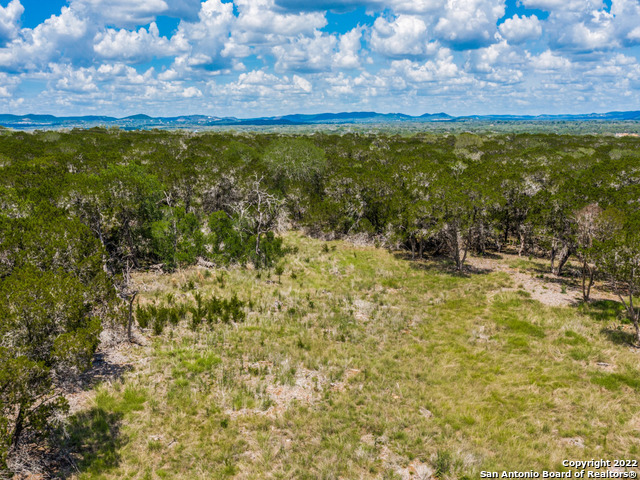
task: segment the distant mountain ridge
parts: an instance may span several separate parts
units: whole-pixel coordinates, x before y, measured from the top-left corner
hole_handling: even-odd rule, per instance
[[[25,129],[91,128],[96,126],[117,127],[126,129],[153,128],[189,128],[194,129],[211,126],[276,126],[336,124],[377,124],[451,122],[490,121],[491,122],[524,122],[533,121],[537,122],[556,121],[640,121],[640,111],[617,111],[605,113],[544,115],[488,115],[452,116],[445,113],[428,113],[418,116],[413,116],[400,113],[381,113],[370,111],[323,113],[315,114],[294,114],[278,116],[250,118],[222,117],[202,115],[187,115],[168,117],[153,117],[143,114],[132,115],[122,118],[106,116],[78,116],[58,117],[51,115],[28,114],[24,115],[0,114],[0,125],[8,128]]]

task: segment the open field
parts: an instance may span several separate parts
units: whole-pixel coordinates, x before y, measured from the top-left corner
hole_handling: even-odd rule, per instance
[[[288,256],[282,276],[237,267],[220,272],[197,267],[170,275],[147,273],[137,275],[141,304],[166,302],[170,293],[174,302],[191,301],[196,292],[229,298],[234,293],[248,303],[245,322],[201,326],[194,333],[185,322],[150,339],[147,346],[121,347],[132,368],[118,379],[106,382],[84,395],[68,429],[68,448],[76,451],[74,479],[241,478],[478,478],[480,470],[561,470],[562,459],[637,458],[640,435],[638,352],[626,344],[632,329],[622,325],[616,304],[605,299],[586,306],[551,307],[533,299],[509,270],[517,270],[535,281],[535,261],[493,258],[493,264],[468,275],[453,275],[443,260],[414,262],[381,249],[310,239],[298,233],[288,233],[284,241],[298,250]]]

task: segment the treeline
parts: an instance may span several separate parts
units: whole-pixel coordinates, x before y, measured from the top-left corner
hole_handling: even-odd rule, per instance
[[[551,271],[559,276],[572,254],[582,264],[584,300],[589,299],[591,285],[598,275],[607,277],[625,305],[640,341],[640,330],[634,296],[640,285],[640,138],[519,134],[478,136],[473,134],[396,136],[352,134],[296,136],[237,134],[204,134],[94,129],[68,132],[0,132],[0,465],[26,429],[45,431],[64,402],[57,389],[59,381],[87,367],[96,348],[102,324],[121,321],[132,332],[136,291],[130,279],[131,271],[153,267],[169,271],[202,261],[220,265],[252,263],[257,268],[272,268],[287,251],[276,231],[280,228],[304,228],[313,233],[336,236],[361,235],[388,247],[406,249],[414,259],[429,255],[449,255],[457,270],[463,270],[469,251],[481,253],[514,244],[522,254],[548,255]],[[203,298],[196,306],[138,307],[138,322],[157,331],[189,314],[194,326],[243,319],[242,301]]]

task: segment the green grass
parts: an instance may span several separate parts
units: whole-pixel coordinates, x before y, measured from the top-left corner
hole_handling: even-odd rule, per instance
[[[545,307],[521,291],[498,292],[503,287],[515,287],[506,273],[458,276],[434,262],[413,263],[380,249],[351,246],[343,242],[320,242],[294,233],[286,234],[286,244],[298,247],[298,253],[287,257],[281,278],[237,267],[226,272],[224,283],[198,269],[167,276],[141,275],[137,280],[153,287],[140,296],[143,304],[173,293],[173,302],[192,302],[194,291],[229,298],[234,292],[251,306],[243,323],[203,326],[195,332],[188,330],[188,318],[177,327],[167,326],[163,334],[136,351],[137,368],[113,384],[97,387],[91,406],[73,419],[80,478],[120,479],[269,478],[398,478],[411,465],[426,465],[441,478],[477,477],[481,470],[558,469],[564,458],[627,458],[636,453],[640,434],[637,355],[605,333],[618,327],[617,310],[610,305],[586,309]],[[581,438],[583,449],[568,440]],[[97,422],[98,435],[89,428]]]

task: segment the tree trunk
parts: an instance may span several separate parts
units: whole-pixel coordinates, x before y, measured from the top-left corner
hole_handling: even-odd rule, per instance
[[[633,302],[633,297],[635,293],[634,289],[630,287],[627,293],[629,297],[629,303],[626,302],[622,293],[618,288],[618,286],[614,281],[614,288],[620,300],[627,312],[627,316],[631,321],[634,326],[636,335],[636,342],[635,346],[640,349],[640,323],[638,317],[638,313],[635,308]],[[633,270],[630,284],[633,285],[634,274]]]
[[[419,242],[419,259],[421,259],[423,258],[424,248],[424,240],[421,238]]]
[[[137,294],[137,292],[133,292],[130,297],[129,300],[128,310],[127,333],[129,342],[133,342],[132,332],[133,320],[133,303]]]
[[[452,248],[457,271],[460,272],[462,271],[464,262],[466,257],[466,248],[464,251],[464,258],[462,255],[462,250],[461,246],[462,240],[462,236],[458,224],[450,230],[450,235],[452,244]]]
[[[24,412],[23,407],[21,404],[19,407],[18,414],[16,420],[14,429],[11,440],[11,446],[15,448],[17,444],[23,430],[24,426]]]
[[[594,283],[595,267],[591,267],[585,258],[583,262],[582,273],[582,285],[583,301],[587,303],[590,299],[590,293],[593,283]]]
[[[569,246],[564,242],[561,251],[560,249],[557,266],[553,269],[553,273],[557,276],[560,276],[562,269],[568,260],[570,256],[571,252]]]
[[[504,230],[503,243],[506,245],[508,241],[508,239],[510,228],[510,219],[508,214],[507,217],[505,221]]]
[[[416,259],[415,258],[415,239],[413,235],[411,235],[410,238],[411,252],[412,256],[412,260]]]
[[[633,296],[634,292],[630,290],[629,295],[629,303],[624,305],[627,309],[628,315],[634,326],[635,330],[636,342],[635,346],[640,348],[640,327],[639,316],[633,303]]]
[[[478,242],[477,249],[479,254],[484,255],[486,252],[486,236],[484,223],[480,223],[479,227],[478,228]]]

